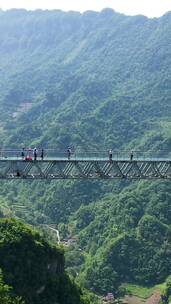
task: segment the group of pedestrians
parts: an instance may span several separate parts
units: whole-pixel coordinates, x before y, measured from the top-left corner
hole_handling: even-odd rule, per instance
[[[25,160],[32,160],[36,161],[38,156],[38,150],[36,147],[33,149],[30,148],[28,149],[23,148],[21,154],[22,159]],[[70,145],[67,149],[67,157],[69,161],[71,158],[72,151]],[[108,152],[109,157],[109,161],[111,161],[112,163],[113,157],[113,152],[111,148]],[[44,149],[42,148],[40,152],[40,159],[43,160],[44,158]],[[134,157],[133,151],[131,151],[130,156],[130,161],[133,161],[133,157]],[[33,159],[32,157],[33,155]]]
[[[36,162],[38,155],[38,150],[36,147],[33,149],[30,148],[28,149],[23,148],[21,154],[21,156],[23,160],[32,160],[34,159]],[[42,148],[40,152],[40,157],[42,161],[44,158],[44,149]],[[33,155],[33,158],[32,157]]]
[[[36,161],[38,156],[39,156],[38,153],[38,149],[35,147],[34,149],[28,148],[29,149],[23,148],[22,149],[21,155],[22,159],[23,160],[32,160]],[[68,160],[70,160],[72,151],[70,145],[67,149],[67,156]],[[44,149],[42,148],[40,152],[40,159],[43,160],[44,158]]]

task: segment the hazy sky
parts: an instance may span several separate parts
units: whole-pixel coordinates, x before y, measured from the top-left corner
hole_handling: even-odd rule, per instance
[[[86,10],[94,10],[98,11],[106,7],[110,7],[119,12],[131,15],[139,14],[143,14],[150,17],[157,17],[162,15],[168,11],[171,11],[171,0],[0,0],[0,8],[5,10],[11,8],[19,8],[34,9],[38,8],[47,9],[59,9],[67,11],[70,10],[74,10],[82,12]]]

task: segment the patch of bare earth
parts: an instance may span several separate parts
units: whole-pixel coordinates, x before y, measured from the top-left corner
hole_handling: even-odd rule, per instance
[[[146,301],[146,304],[158,304],[159,303],[161,299],[161,295],[160,291],[156,290]]]
[[[159,290],[156,290],[150,297],[146,299],[140,298],[136,296],[132,296],[126,295],[123,300],[123,303],[126,304],[159,304],[159,303],[161,299],[161,294]]]

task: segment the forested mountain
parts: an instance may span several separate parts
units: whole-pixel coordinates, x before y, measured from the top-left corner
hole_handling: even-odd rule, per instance
[[[89,11],[82,14],[76,12],[48,11],[30,11],[20,10],[0,11],[0,71],[2,76],[0,80],[0,147],[20,148],[24,147],[53,148],[64,151],[69,144],[85,151],[91,150],[98,151],[111,149],[138,150],[153,150],[162,155],[168,155],[171,145],[171,11],[160,18],[149,19],[143,16],[132,17],[117,13],[110,9],[105,9],[100,13]],[[14,214],[32,224],[55,223],[59,224],[61,236],[67,238],[75,236],[78,244],[66,252],[66,261],[68,269],[85,286],[101,294],[110,291],[117,292],[120,284],[124,282],[131,282],[150,285],[164,281],[171,272],[170,217],[170,205],[171,201],[170,182],[158,181],[145,182],[113,181],[80,181],[36,182],[21,181],[13,183],[1,182],[0,187],[1,210],[5,214]]]
[[[66,13],[59,11],[41,11],[31,12],[14,10],[7,12],[1,12],[0,31],[1,35],[0,58],[1,72],[3,76],[0,83],[1,95],[1,119],[3,144],[18,145],[22,143],[26,145],[35,144],[64,148],[71,142],[75,145],[102,147],[123,148],[126,144],[135,147],[144,146],[143,137],[146,145],[168,148],[168,137],[170,105],[170,68],[171,64],[170,51],[171,40],[170,29],[171,17],[170,13],[158,19],[148,19],[142,16],[128,17],[107,9],[99,13],[87,12],[82,15],[74,12]],[[11,135],[11,128],[16,129]],[[31,108],[25,106],[28,102]]]

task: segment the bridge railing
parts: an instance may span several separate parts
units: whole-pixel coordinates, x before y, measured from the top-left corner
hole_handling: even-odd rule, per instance
[[[59,151],[52,149],[47,149],[45,150],[44,151],[44,159],[68,159],[68,158],[77,160],[78,159],[92,159],[96,160],[103,159],[108,159],[109,157],[109,152],[107,151],[97,151],[99,152],[93,151],[84,151],[86,152],[80,151],[71,151],[70,156],[67,151]],[[25,149],[24,152],[24,156],[22,156],[22,150],[14,150],[2,149],[4,150],[0,150],[0,158],[3,159],[21,159],[27,157],[29,157],[34,158],[33,149]],[[130,157],[130,151],[113,151],[112,154],[112,158],[115,159],[129,159]],[[147,157],[141,153],[136,153],[135,152],[134,157],[138,158]],[[41,149],[37,149],[37,158],[39,159],[41,156]]]
[[[159,153],[152,151],[132,151],[134,152],[128,151],[113,151],[112,154],[112,159],[115,160],[149,160],[164,159],[168,159],[169,157],[169,153],[168,155],[166,154],[160,155]],[[71,154],[71,158],[82,159],[80,158],[85,159],[85,158],[90,159],[97,159],[95,160],[104,159],[109,159],[109,153],[108,151],[90,152],[84,152],[86,153],[76,151],[75,153]],[[131,156],[132,154],[132,158]]]
[[[109,151],[107,150],[94,151],[88,150],[90,151],[71,150],[70,156],[67,150],[61,151],[59,151],[55,149],[44,149],[44,159],[59,159],[64,160],[68,159],[79,160],[98,160],[102,159],[106,160],[109,159]],[[115,160],[130,160],[131,158],[131,153],[132,155],[132,160],[150,160],[163,159],[167,159],[171,157],[171,153],[164,151],[140,151],[120,150],[122,151],[117,150],[113,150],[112,153],[112,159]],[[22,157],[22,149],[0,149],[0,159],[21,159],[29,156],[29,157],[33,158],[34,157],[33,153],[33,149],[24,149],[24,157]],[[38,149],[37,152],[37,159],[40,159],[42,151],[42,149]]]

